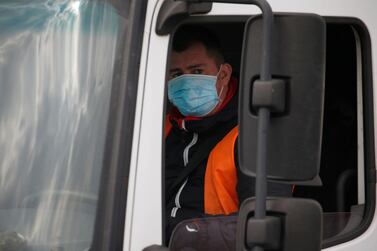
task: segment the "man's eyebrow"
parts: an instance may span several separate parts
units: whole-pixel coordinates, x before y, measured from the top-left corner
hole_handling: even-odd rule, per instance
[[[188,66],[187,68],[190,69],[201,67],[205,66],[205,64],[203,63],[199,64],[196,64]]]
[[[189,70],[196,68],[205,66],[205,64],[203,63],[199,63],[201,64],[194,64],[187,67],[187,69],[191,69]],[[170,73],[175,72],[182,72],[182,69],[180,68],[174,68],[169,70]]]

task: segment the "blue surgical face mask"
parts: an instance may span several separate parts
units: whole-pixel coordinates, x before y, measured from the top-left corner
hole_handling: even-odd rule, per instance
[[[216,84],[217,80],[217,76],[208,75],[192,74],[185,74],[173,79],[168,82],[168,96],[169,100],[173,103],[184,116],[192,116],[201,117],[205,116],[211,112],[216,107],[220,100],[219,96],[221,95],[222,90],[221,88],[220,95],[217,94]]]

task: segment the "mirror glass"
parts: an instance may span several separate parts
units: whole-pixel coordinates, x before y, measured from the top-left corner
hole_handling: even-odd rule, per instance
[[[311,180],[318,176],[320,159],[323,112],[325,68],[325,23],[322,17],[312,14],[276,14],[274,18],[271,67],[273,79],[284,79],[285,93],[285,108],[283,112],[276,113],[272,112],[268,131],[267,156],[267,177],[271,180],[294,182]],[[250,176],[255,176],[256,171],[258,116],[252,105],[252,88],[255,80],[259,79],[261,64],[262,49],[263,25],[261,16],[254,16],[249,19],[245,27],[244,39],[241,66],[241,76],[239,118],[240,129],[239,144],[239,157],[241,169],[244,173]]]

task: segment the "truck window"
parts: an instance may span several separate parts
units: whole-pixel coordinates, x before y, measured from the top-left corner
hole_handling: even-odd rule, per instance
[[[374,204],[373,191],[366,182],[368,175],[366,170],[374,167],[373,154],[373,121],[372,99],[368,92],[372,93],[369,62],[370,56],[370,40],[364,25],[359,21],[346,18],[326,18],[327,26],[327,41],[325,97],[320,175],[323,184],[317,187],[305,186],[296,186],[293,195],[295,197],[311,198],[319,202],[323,209],[323,247],[329,247],[354,238],[363,232],[372,219]],[[236,217],[220,215],[184,221],[177,225],[170,243],[172,250],[180,250],[184,247],[189,247],[199,250],[235,250],[235,243]],[[234,76],[238,77],[242,46],[243,28],[246,17],[229,17],[228,21],[223,17],[209,17],[207,18],[194,18],[189,21],[196,25],[206,27],[218,35],[224,48],[225,57],[234,67]],[[207,239],[213,240],[212,245]],[[209,233],[211,237],[205,238]]]
[[[104,1],[41,1],[7,1],[0,2],[0,177],[0,250],[89,250],[92,242],[103,162],[110,101],[114,73],[118,66],[121,47],[126,19],[119,15],[119,5]],[[128,3],[124,0],[123,7]]]

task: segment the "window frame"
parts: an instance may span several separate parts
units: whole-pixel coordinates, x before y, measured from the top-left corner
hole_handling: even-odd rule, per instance
[[[364,152],[364,163],[365,201],[365,207],[362,221],[355,229],[338,236],[336,236],[323,240],[322,248],[328,248],[354,239],[363,234],[369,227],[373,219],[375,211],[376,190],[376,176],[375,161],[374,130],[373,85],[372,75],[371,40],[367,27],[360,19],[348,17],[329,17],[323,16],[327,24],[337,24],[348,25],[353,28],[359,38],[359,42],[355,36],[356,43],[359,43],[361,55],[357,55],[357,63],[361,61],[361,83],[356,84],[361,84],[362,92],[362,101],[363,119],[362,124],[364,128],[363,132]]]
[[[354,239],[363,234],[369,227],[372,222],[375,213],[376,191],[376,173],[375,160],[374,131],[373,85],[371,39],[367,27],[360,19],[352,17],[330,16],[322,16],[325,20],[326,24],[336,24],[349,25],[357,34],[360,41],[355,41],[359,44],[361,55],[356,56],[357,62],[361,62],[362,66],[361,71],[361,83],[356,83],[362,85],[362,123],[363,127],[364,167],[365,197],[365,205],[363,218],[360,224],[354,229],[341,235],[322,240],[322,248],[328,248]],[[173,34],[179,26],[186,24],[196,24],[203,23],[207,24],[219,22],[223,23],[228,22],[240,22],[252,16],[236,15],[222,16],[214,15],[212,16],[204,16],[190,17],[181,22],[176,25],[171,34]],[[170,58],[172,38],[172,35],[169,42],[169,48],[168,59]],[[162,177],[164,178],[165,166],[164,157],[162,159],[163,173]],[[163,157],[165,154],[165,142],[163,139]],[[168,79],[169,60],[166,72],[166,79]],[[162,192],[164,188],[165,183],[163,178],[162,183]],[[163,212],[165,212],[165,203],[163,203]],[[165,214],[164,216],[163,229],[165,226]],[[166,110],[167,106],[166,100],[164,109]],[[163,192],[163,199],[165,193]]]
[[[93,239],[91,250],[122,250],[123,248],[125,222],[127,206],[128,178],[130,169],[132,145],[139,74],[139,62],[141,57],[143,34],[147,10],[148,0],[130,0],[128,7],[129,9],[119,15],[125,15],[128,20],[128,28],[122,38],[122,57],[122,61],[119,68],[114,70],[114,74],[110,104],[110,109],[107,128],[104,158],[100,184],[100,188],[96,216]]]

